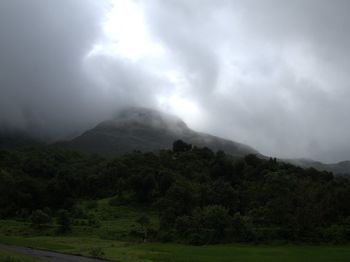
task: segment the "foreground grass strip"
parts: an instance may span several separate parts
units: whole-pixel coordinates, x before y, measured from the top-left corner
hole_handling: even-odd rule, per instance
[[[145,250],[147,254],[143,258],[153,261],[158,261],[181,262],[185,261],[202,262],[216,261],[225,262],[237,261],[242,262],[279,261],[290,262],[298,262],[302,261],[309,262],[328,262],[332,261],[343,262],[350,261],[350,246],[337,247],[329,246],[263,246],[241,245],[223,245],[198,247],[170,244],[147,244],[136,248]]]
[[[20,255],[10,252],[0,251],[0,262],[43,262],[44,260],[33,259],[33,258],[26,256]]]
[[[141,244],[104,240],[96,238],[64,237],[32,237],[28,238],[14,237],[0,237],[0,242],[8,244],[19,245],[68,253],[77,254],[88,256],[92,248],[101,248],[105,258],[121,262],[149,262],[153,261],[164,262],[230,262],[234,261],[243,262],[262,262],[260,261],[278,262],[282,261],[287,262],[346,262],[350,262],[350,246],[304,245],[245,245],[234,244],[226,245],[214,245],[198,247],[194,246],[174,244],[150,243]]]

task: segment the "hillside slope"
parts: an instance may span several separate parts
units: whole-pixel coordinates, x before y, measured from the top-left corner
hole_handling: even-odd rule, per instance
[[[22,147],[43,145],[45,143],[23,131],[14,129],[0,129],[0,149],[3,150],[8,150]]]
[[[201,147],[206,146],[214,150],[222,150],[235,156],[243,156],[250,153],[259,154],[256,150],[246,145],[207,134],[198,132],[191,130],[180,118],[154,110],[142,108],[128,108],[118,113],[113,119],[102,122],[92,129],[87,131],[81,135],[70,141],[57,144],[61,147],[95,153],[110,154],[121,154],[135,150],[146,151],[154,151],[171,148],[172,144],[175,140],[181,139],[188,143]]]
[[[299,166],[305,168],[313,167],[314,168],[321,171],[328,171],[338,175],[350,175],[350,161],[340,161],[342,162],[328,164],[308,159],[284,159],[283,161],[291,163],[291,164]]]

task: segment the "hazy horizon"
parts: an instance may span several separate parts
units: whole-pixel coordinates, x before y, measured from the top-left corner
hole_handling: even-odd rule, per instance
[[[126,106],[147,107],[173,114],[184,120],[192,129],[237,141],[253,147],[263,154],[284,158],[306,158],[329,162],[336,162],[350,159],[350,123],[348,119],[350,90],[350,55],[347,51],[350,41],[350,17],[348,13],[350,2],[343,0],[328,1],[304,0],[285,1],[271,0],[239,0],[235,1],[193,0],[96,0],[2,0],[0,4],[0,127],[19,128],[49,139],[62,139],[92,127],[100,121],[110,118],[114,112]]]

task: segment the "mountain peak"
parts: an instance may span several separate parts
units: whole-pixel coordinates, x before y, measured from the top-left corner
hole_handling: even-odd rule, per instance
[[[61,143],[61,146],[90,152],[106,154],[120,154],[130,152],[134,150],[147,151],[156,151],[164,149],[170,149],[174,141],[180,139],[188,143],[201,147],[208,147],[214,150],[222,150],[235,156],[243,156],[250,153],[259,154],[256,150],[243,144],[206,134],[197,132],[189,128],[184,121],[174,115],[168,114],[152,109],[137,107],[130,107],[117,112],[112,119],[104,121],[99,124],[94,128],[85,132],[80,136],[68,142]]]
[[[128,107],[114,114],[113,118],[109,120],[103,122],[98,126],[102,126],[117,127],[135,125],[148,127],[155,128],[162,130],[167,130],[178,134],[183,133],[189,130],[189,129],[185,122],[176,116],[152,109],[140,107]]]

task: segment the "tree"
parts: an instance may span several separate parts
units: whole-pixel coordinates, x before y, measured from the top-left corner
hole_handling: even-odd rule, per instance
[[[156,185],[155,179],[153,174],[146,171],[141,171],[140,174],[136,174],[131,177],[130,180],[131,186],[136,196],[138,202],[143,203],[145,203],[149,201],[151,197],[153,191]]]
[[[173,174],[169,172],[165,171],[160,173],[159,184],[159,190],[162,195],[164,195],[167,191],[172,185],[174,181],[174,174]]]
[[[179,152],[183,152],[190,151],[192,149],[192,145],[190,144],[188,144],[181,140],[176,140],[173,144],[173,151],[177,153]]]
[[[262,160],[255,154],[249,154],[247,155],[246,155],[244,159],[247,164],[251,166],[256,167],[262,163]]]
[[[62,234],[67,233],[71,231],[71,220],[69,212],[66,210],[60,210],[58,214],[57,221],[58,226],[59,224],[58,233]]]
[[[202,208],[198,208],[193,212],[192,216],[193,222],[192,222],[195,229],[190,237],[190,241],[194,244],[200,244],[217,243],[225,240],[226,236],[225,230],[230,227],[231,223],[231,218],[229,214],[227,209],[222,206],[218,205],[212,205]]]
[[[211,241],[214,242],[218,242],[224,239],[225,237],[225,229],[229,227],[231,223],[231,219],[228,213],[227,209],[220,205],[211,205],[213,206],[208,206],[202,209],[203,223],[204,228],[211,230],[213,230],[213,235]]]

